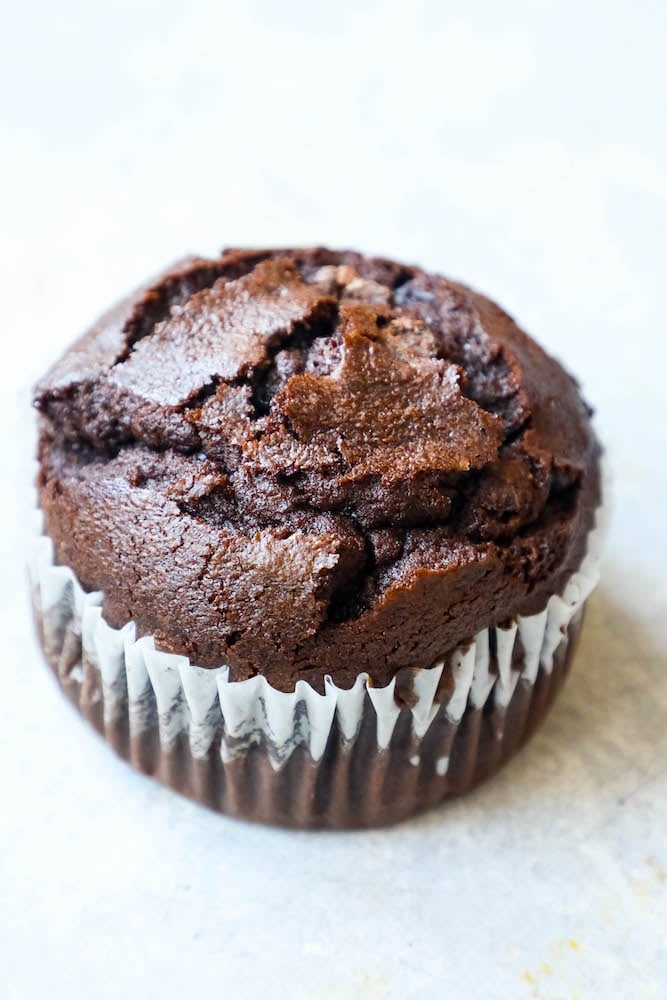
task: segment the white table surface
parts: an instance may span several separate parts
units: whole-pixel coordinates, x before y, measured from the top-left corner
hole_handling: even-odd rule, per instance
[[[0,769],[0,998],[264,997],[307,998],[662,998],[667,996],[667,531],[667,366],[664,275],[667,222],[666,73],[667,7],[660,2],[348,3],[195,2],[47,3],[9,0],[2,8],[0,175],[2,315],[0,627],[4,643]],[[301,834],[250,826],[211,814],[133,773],[73,714],[41,664],[29,627],[22,567],[31,448],[28,386],[70,339],[121,292],[184,251],[213,252],[223,244],[313,243],[349,245],[417,262],[476,284],[499,300],[579,375],[598,414],[615,480],[615,512],[600,588],[593,599],[573,677],[541,733],[500,776],[471,797],[392,830],[355,834]]]

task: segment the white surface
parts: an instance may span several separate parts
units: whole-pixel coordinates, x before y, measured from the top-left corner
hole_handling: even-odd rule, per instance
[[[127,2],[110,5],[5,1],[2,13],[2,373],[2,567],[0,626],[4,634],[0,833],[0,996],[13,998],[185,996],[421,998],[663,998],[667,993],[667,607],[665,518],[667,429],[664,281],[667,193],[664,56],[667,9],[661,2],[391,3],[320,4]],[[302,835],[247,826],[207,813],[131,772],[73,715],[39,662],[27,620],[21,562],[25,492],[15,484],[30,474],[26,386],[82,327],[120,293],[183,251],[213,252],[220,244],[314,242],[360,247],[416,261],[470,281],[496,297],[581,376],[610,449],[617,506],[601,585],[592,603],[574,675],[540,735],[500,777],[466,800],[393,830],[349,835]]]

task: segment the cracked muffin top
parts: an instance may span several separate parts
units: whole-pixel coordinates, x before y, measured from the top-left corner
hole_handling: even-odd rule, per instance
[[[110,311],[67,352],[35,389],[40,416],[40,501],[58,561],[71,567],[87,589],[103,590],[105,618],[117,628],[134,619],[140,634],[153,634],[159,648],[186,654],[199,666],[229,665],[233,680],[264,673],[274,686],[289,690],[302,677],[321,689],[327,673],[342,687],[367,670],[375,684],[385,684],[401,668],[430,666],[485,628],[540,611],[580,563],[599,496],[599,451],[586,406],[573,379],[494,303],[460,284],[392,261],[321,249],[225,251],[218,260],[187,259]]]

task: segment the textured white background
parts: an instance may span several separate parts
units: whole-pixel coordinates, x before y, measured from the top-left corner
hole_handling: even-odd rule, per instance
[[[666,80],[667,8],[663,2],[340,2],[48,2],[3,0],[0,63],[1,348],[2,688],[0,775],[0,997],[97,997],[455,998],[572,1000],[667,997],[667,588],[665,584],[667,411],[664,287],[667,216]],[[119,294],[184,251],[213,252],[223,244],[296,243],[349,245],[414,261],[474,283],[497,298],[577,372],[596,407],[615,478],[615,513],[602,584],[592,604],[574,676],[541,734],[499,778],[466,800],[393,830],[347,835],[303,835],[247,826],[207,813],[132,773],[73,715],[39,661],[27,621],[21,562],[32,442],[26,428],[30,383],[75,334]]]

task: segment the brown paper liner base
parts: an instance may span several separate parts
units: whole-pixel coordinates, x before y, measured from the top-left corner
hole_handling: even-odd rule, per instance
[[[549,710],[568,673],[583,620],[583,609],[574,617],[555,655],[551,673],[540,670],[534,685],[520,679],[506,708],[499,707],[492,695],[483,709],[468,705],[459,723],[451,721],[442,705],[421,742],[414,737],[411,710],[402,707],[388,748],[377,746],[375,709],[366,694],[360,729],[352,743],[345,740],[335,721],[323,757],[315,763],[306,746],[297,746],[282,767],[274,769],[266,746],[259,742],[232,759],[223,761],[218,733],[204,759],[193,756],[186,732],[167,748],[160,744],[157,712],[152,725],[137,732],[126,702],[105,707],[99,671],[81,659],[80,639],[68,632],[59,651],[46,649],[39,614],[36,610],[38,634],[46,657],[62,689],[71,702],[122,758],[139,770],[184,795],[219,812],[249,820],[303,829],[350,829],[382,826],[406,819],[453,796],[464,794],[495,773],[529,739]],[[444,774],[439,773],[438,761],[449,760]]]

